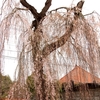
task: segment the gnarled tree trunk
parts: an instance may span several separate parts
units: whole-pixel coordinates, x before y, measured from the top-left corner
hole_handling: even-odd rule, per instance
[[[33,60],[34,64],[35,74],[34,78],[36,93],[36,100],[46,100],[50,99],[46,97],[49,97],[47,96],[48,94],[46,92],[46,83],[44,78],[43,67],[43,60],[46,59],[47,56],[52,52],[58,48],[64,45],[71,35],[71,34],[73,31],[75,27],[74,24],[77,19],[73,19],[76,17],[78,18],[80,16],[78,16],[80,12],[80,9],[82,9],[83,4],[78,11],[77,9],[77,13],[75,13],[75,14],[72,19],[71,22],[67,17],[66,19],[69,24],[66,24],[66,31],[64,35],[62,36],[56,41],[50,44],[47,44],[41,51],[39,47],[40,46],[41,36],[40,34],[42,34],[42,30],[41,32],[39,32],[38,27],[39,23],[46,14],[47,11],[51,5],[51,1],[53,0],[47,0],[45,4],[45,6],[40,13],[37,12],[35,8],[27,3],[26,0],[20,0],[20,2],[21,2],[23,6],[27,7],[31,12],[33,15],[35,19],[32,24],[33,24],[32,27],[35,27],[34,38],[31,39],[32,49]],[[76,9],[75,11],[76,12]],[[35,22],[37,23],[34,23]]]

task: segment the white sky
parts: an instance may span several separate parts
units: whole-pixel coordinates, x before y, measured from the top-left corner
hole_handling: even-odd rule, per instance
[[[7,46],[6,50],[7,48],[6,55],[5,60],[6,58],[5,63],[5,65],[4,74],[9,75],[10,75],[11,79],[13,79],[13,76],[15,68],[17,64],[16,60],[16,56],[12,54],[17,51],[15,49],[15,48],[13,44],[12,43],[9,49]],[[83,8],[83,12],[84,14],[91,13],[93,11],[95,11],[99,13],[100,15],[100,0],[85,0],[85,2]],[[77,2],[81,1],[79,0],[52,0],[52,4],[49,10],[54,9],[56,8],[65,6],[66,7],[70,7],[71,5],[75,6],[73,5],[77,4]],[[45,3],[46,0],[27,0],[28,2],[36,8],[38,12],[40,12]],[[2,4],[2,0],[0,0],[0,8]],[[9,53],[9,50],[13,50],[11,51]]]

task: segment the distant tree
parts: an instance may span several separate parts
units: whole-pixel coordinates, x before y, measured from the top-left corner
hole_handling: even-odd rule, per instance
[[[10,87],[12,84],[12,82],[9,76],[3,76],[1,73],[0,76],[0,98],[2,99],[7,97],[5,96],[7,96],[10,89]]]
[[[30,76],[28,76],[26,81],[29,92],[30,92],[30,96],[31,100],[34,100],[35,96],[36,98],[36,93],[34,83],[34,78],[31,74]]]

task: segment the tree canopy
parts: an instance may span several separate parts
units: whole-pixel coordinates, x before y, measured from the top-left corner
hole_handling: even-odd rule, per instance
[[[0,75],[0,99],[3,99],[7,97],[9,91],[12,84],[12,82],[9,76],[3,76],[1,73]]]

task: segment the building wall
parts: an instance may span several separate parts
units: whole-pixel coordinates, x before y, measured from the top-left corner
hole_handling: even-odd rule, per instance
[[[65,100],[66,100],[67,97],[68,99],[69,100],[100,100],[100,89],[93,89],[91,90],[86,91],[72,92],[71,91],[70,96],[66,97]]]

